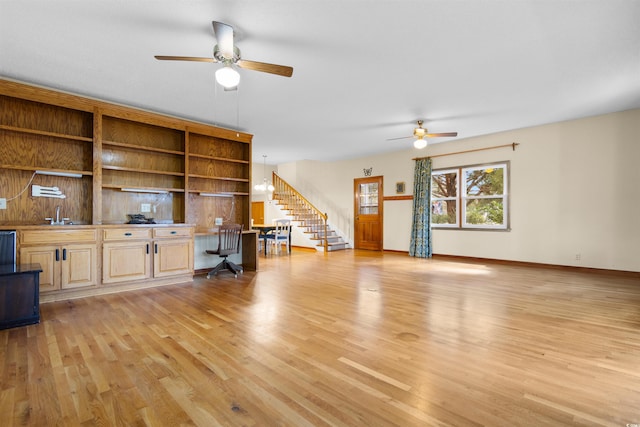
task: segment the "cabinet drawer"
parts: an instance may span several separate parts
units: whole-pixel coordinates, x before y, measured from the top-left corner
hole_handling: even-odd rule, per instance
[[[22,245],[39,244],[58,244],[70,242],[95,242],[97,234],[95,229],[68,229],[63,226],[54,229],[52,225],[52,229],[42,230],[25,230],[21,232],[21,237],[20,241]]]
[[[103,229],[103,240],[107,241],[120,240],[150,239],[151,235],[151,229],[145,228],[118,228],[114,229]]]
[[[192,227],[169,227],[165,228],[153,228],[153,238],[179,237],[192,237],[193,233]]]

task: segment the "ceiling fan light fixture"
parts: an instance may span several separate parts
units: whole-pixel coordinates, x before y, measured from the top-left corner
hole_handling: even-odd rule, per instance
[[[427,145],[427,140],[421,137],[414,141],[414,147],[417,149],[422,149],[426,147]]]
[[[235,70],[229,64],[219,69],[215,73],[215,77],[217,82],[224,87],[228,89],[235,87],[239,84],[240,78],[240,74]]]

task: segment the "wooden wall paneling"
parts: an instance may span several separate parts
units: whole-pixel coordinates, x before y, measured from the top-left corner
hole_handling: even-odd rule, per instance
[[[103,205],[102,210],[102,218],[103,224],[125,224],[129,219],[126,214],[137,214],[142,213],[148,218],[154,218],[157,223],[184,223],[184,216],[182,206],[184,202],[184,195],[180,193],[174,193],[172,192],[164,194],[125,192],[115,189],[104,188],[102,192]],[[151,205],[151,212],[143,213],[140,208],[143,203]]]
[[[0,210],[0,225],[31,225],[46,224],[45,217],[53,217],[57,206],[61,206],[61,215],[68,218],[76,224],[92,224],[92,180],[89,175],[79,179],[73,178],[39,175],[32,176],[34,172],[0,169],[0,188],[2,188],[2,196],[9,199],[14,197],[24,190],[20,196],[12,200],[7,200],[7,210]],[[31,196],[31,188],[34,184],[59,188],[67,198],[61,199],[57,198],[35,197]]]
[[[202,228],[209,229],[215,227],[215,218],[222,218],[224,223],[237,223],[244,224],[244,228],[248,230],[249,222],[245,220],[242,211],[244,204],[241,200],[247,197],[206,197],[191,193],[189,197],[188,203],[190,207],[189,213],[189,217],[186,218],[186,222],[192,224],[196,224],[198,228]]]
[[[126,143],[149,148],[171,150],[184,153],[184,132],[178,130],[161,127],[144,123],[140,123],[106,116],[104,119],[103,132],[103,140],[108,141]]]
[[[102,156],[104,166],[140,171],[176,173],[182,175],[184,174],[184,156],[181,154],[141,150],[131,147],[115,147],[103,143]]]
[[[87,112],[75,110],[63,107],[6,96],[0,96],[0,123],[5,125],[66,135],[91,138],[93,133],[93,129],[92,114]]]
[[[102,207],[103,203],[102,198],[102,158],[102,124],[103,126],[102,112],[97,106],[94,110],[93,127],[94,125],[93,146],[93,207],[92,224],[102,224],[103,216]]]

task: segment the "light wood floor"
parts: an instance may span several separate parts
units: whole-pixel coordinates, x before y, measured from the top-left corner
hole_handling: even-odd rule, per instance
[[[538,268],[444,259],[414,259],[402,254],[348,251],[325,254],[295,250],[291,256],[261,258],[261,272],[234,277],[224,272],[210,280],[199,277],[194,283],[41,305],[42,321],[39,325],[0,331],[0,426],[150,425],[249,426],[620,426],[640,422],[640,280],[634,276]]]

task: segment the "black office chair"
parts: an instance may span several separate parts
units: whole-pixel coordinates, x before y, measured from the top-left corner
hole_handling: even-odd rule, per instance
[[[243,227],[243,224],[226,224],[219,227],[218,244],[218,250],[206,250],[207,255],[208,254],[218,255],[224,259],[215,268],[208,272],[207,279],[216,274],[222,270],[228,270],[234,273],[234,274],[237,279],[237,274],[243,272],[243,268],[232,262],[227,260],[227,258],[230,254],[239,253],[241,236]]]

